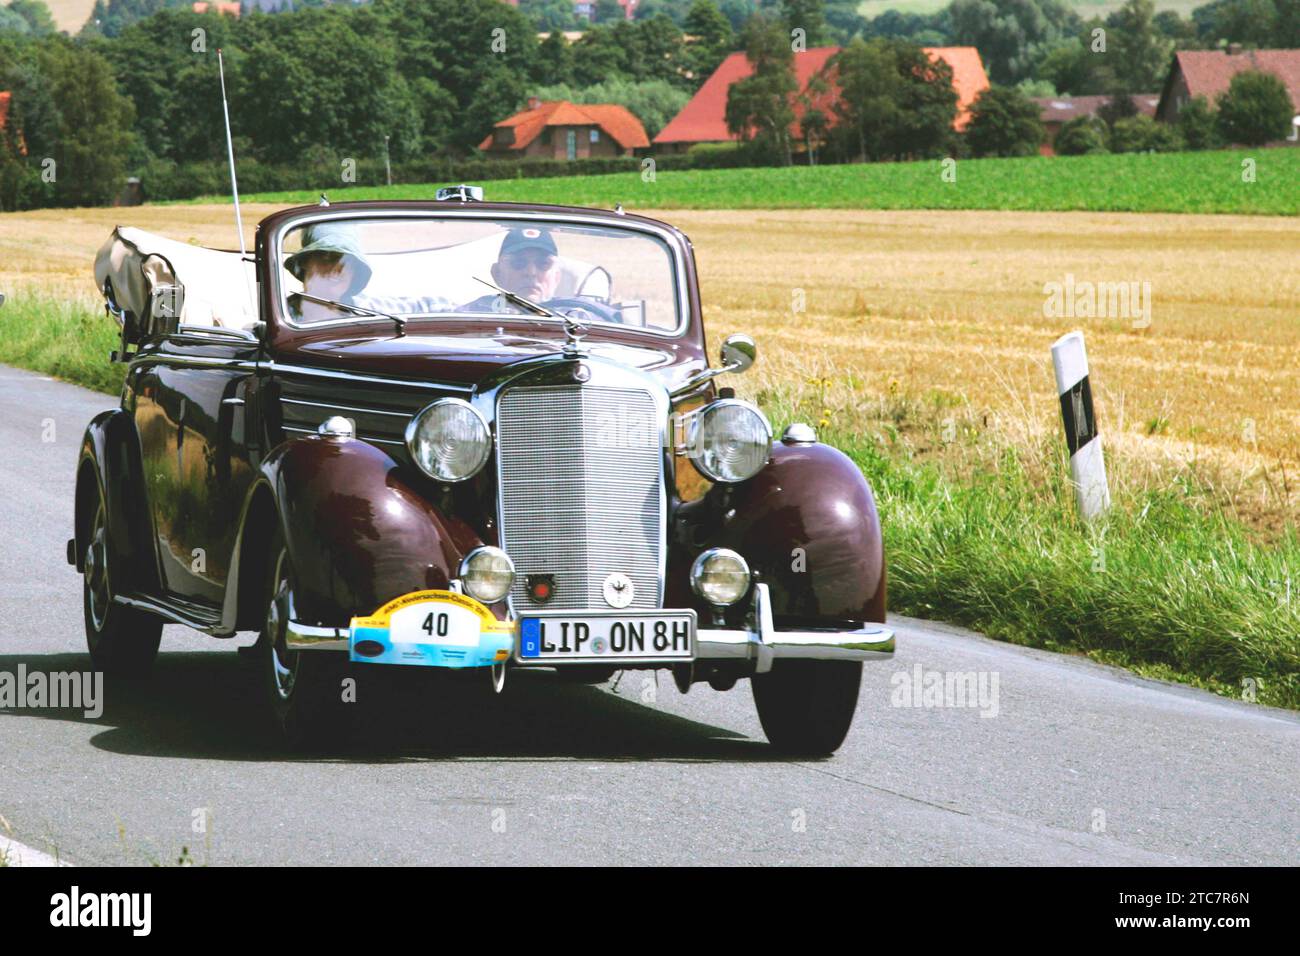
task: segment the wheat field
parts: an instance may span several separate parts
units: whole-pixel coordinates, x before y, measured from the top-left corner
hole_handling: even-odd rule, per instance
[[[729,331],[747,331],[758,339],[761,357],[752,374],[730,380],[745,395],[782,390],[806,416],[848,427],[894,427],[915,455],[948,453],[939,431],[979,438],[984,432],[1032,446],[1060,426],[1048,347],[1060,335],[1078,327],[1086,336],[1100,428],[1107,452],[1135,480],[1154,481],[1192,469],[1215,484],[1249,523],[1267,528],[1293,522],[1300,504],[1300,395],[1294,383],[1300,359],[1300,222],[1287,218],[1073,213],[808,211],[677,211],[661,214],[694,239],[711,348]],[[95,301],[91,265],[95,251],[117,221],[203,244],[234,246],[233,216],[228,204],[46,211],[0,216],[0,290],[39,289],[64,298]],[[1045,313],[1050,284],[1070,281],[1149,284],[1148,308],[1139,316],[1083,317]],[[277,207],[266,205],[243,210],[249,243],[257,220]]]

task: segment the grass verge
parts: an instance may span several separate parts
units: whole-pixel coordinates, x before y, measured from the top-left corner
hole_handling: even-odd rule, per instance
[[[808,167],[660,171],[649,183],[638,173],[552,178],[492,180],[484,184],[487,199],[611,207],[620,202],[631,208],[676,209],[831,208],[860,209],[969,209],[1203,213],[1285,215],[1300,214],[1300,150],[1282,148],[1175,153],[972,159],[956,162],[955,181],[947,181],[940,160]],[[333,201],[372,199],[431,199],[438,184],[338,187],[321,184]],[[253,194],[241,197],[251,203],[306,204],[318,201],[320,189]],[[187,202],[219,202],[226,197],[201,197]]]
[[[116,394],[121,390],[125,367],[109,363],[109,354],[121,344],[116,326],[106,318],[102,308],[94,308],[80,302],[25,296],[20,293],[0,306],[0,362],[45,373],[102,392]]]
[[[1061,479],[1067,467],[1055,436],[1034,447],[985,443],[975,468],[953,469],[944,460],[915,455],[883,416],[880,428],[859,414],[850,426],[822,420],[820,437],[851,455],[873,483],[885,531],[892,611],[965,625],[1013,643],[1081,654],[1153,677],[1176,680],[1271,705],[1300,709],[1300,538],[1293,526],[1264,544],[1222,509],[1209,506],[1194,474],[1183,472],[1158,487],[1126,479],[1124,458],[1110,460],[1115,506],[1106,521],[1085,527],[1075,517],[1072,494]],[[97,309],[38,298],[10,301],[0,308],[0,361],[51,374],[111,394],[121,387],[122,367],[108,365],[107,354],[117,344],[113,326]],[[775,423],[817,419],[822,396],[771,388],[756,396]]]
[[[1183,473],[1161,487],[1130,487],[1122,457],[1108,461],[1115,504],[1107,518],[1089,527],[1077,519],[1064,451],[1054,435],[1049,446],[1027,451],[1006,445],[981,467],[958,474],[942,460],[912,457],[885,434],[872,434],[856,427],[821,427],[821,439],[849,453],[872,482],[884,527],[892,611],[967,626],[1016,644],[1077,653],[1151,677],[1193,684],[1224,695],[1300,710],[1300,536],[1292,526],[1265,543],[1222,509],[1207,506],[1208,497],[1191,474]],[[767,407],[774,422],[798,419],[778,402]],[[1057,478],[1047,477],[1038,469],[1045,459]]]

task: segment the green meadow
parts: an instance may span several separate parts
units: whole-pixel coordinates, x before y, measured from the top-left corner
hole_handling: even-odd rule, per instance
[[[683,209],[830,208],[851,209],[980,209],[1026,211],[1087,211],[1294,215],[1300,213],[1300,149],[1277,149],[981,159],[795,167],[633,172],[596,176],[490,180],[483,183],[488,200],[545,202],[610,207],[619,202],[629,209]],[[293,204],[316,202],[323,188],[332,201],[431,198],[438,184],[407,184],[388,187],[336,187],[323,183],[319,189],[242,196],[250,202]],[[195,198],[194,203],[221,201],[221,196]]]

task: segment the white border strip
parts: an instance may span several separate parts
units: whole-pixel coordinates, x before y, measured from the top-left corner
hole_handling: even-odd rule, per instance
[[[50,867],[71,866],[72,864],[0,834],[0,856],[8,867]]]

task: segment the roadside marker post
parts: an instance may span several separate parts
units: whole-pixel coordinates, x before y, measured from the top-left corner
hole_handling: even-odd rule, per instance
[[[1110,496],[1100,438],[1097,432],[1085,345],[1081,331],[1072,331],[1050,346],[1070,462],[1070,471],[1080,515],[1087,522],[1104,514],[1110,507]]]

